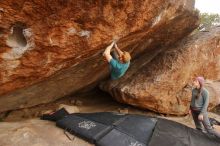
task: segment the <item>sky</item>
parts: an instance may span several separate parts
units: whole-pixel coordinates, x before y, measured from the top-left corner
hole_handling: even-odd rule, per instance
[[[205,13],[203,12],[212,13],[216,13],[220,14],[220,0],[196,0],[196,2],[195,7],[201,11],[199,12]]]

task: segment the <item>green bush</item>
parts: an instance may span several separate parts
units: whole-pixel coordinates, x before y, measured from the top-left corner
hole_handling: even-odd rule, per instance
[[[200,17],[201,25],[206,28],[208,29],[213,26],[218,25],[220,25],[220,15],[219,14],[205,13],[200,13]]]

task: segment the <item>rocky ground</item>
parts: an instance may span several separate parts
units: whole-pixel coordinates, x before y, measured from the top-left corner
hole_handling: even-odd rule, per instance
[[[28,109],[24,109],[20,110],[12,111],[6,114],[3,120],[0,124],[0,146],[48,146],[52,145],[57,146],[92,146],[92,145],[79,138],[70,135],[71,138],[75,138],[75,140],[69,140],[64,133],[62,129],[56,127],[53,122],[43,121],[38,118],[43,113],[52,111],[62,107],[64,107],[70,112],[96,112],[109,111],[125,113],[130,113],[147,115],[160,117],[172,120],[181,123],[190,127],[194,128],[192,117],[188,115],[176,117],[177,116],[159,114],[157,113],[132,107],[128,105],[122,104],[115,101],[107,94],[98,90],[88,93],[83,93],[73,96],[67,97],[53,103],[38,106]],[[220,117],[217,113],[210,112],[209,115],[220,121]],[[220,131],[220,127],[215,127],[218,128]]]

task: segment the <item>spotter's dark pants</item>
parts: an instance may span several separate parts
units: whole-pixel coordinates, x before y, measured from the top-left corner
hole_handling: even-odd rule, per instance
[[[220,133],[215,130],[211,125],[209,120],[207,112],[205,113],[203,113],[203,119],[201,122],[198,118],[198,117],[200,113],[200,111],[191,110],[192,112],[193,119],[196,127],[196,129],[200,130],[204,132],[205,132],[205,130],[210,134],[214,135],[219,138],[220,138]]]

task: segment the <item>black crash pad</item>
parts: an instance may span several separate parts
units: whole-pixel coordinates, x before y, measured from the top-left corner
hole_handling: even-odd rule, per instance
[[[73,134],[78,136],[86,140],[91,143],[94,143],[99,146],[107,146],[108,143],[112,145],[114,141],[114,145],[115,146],[126,146],[134,144],[142,144],[139,146],[146,146],[148,143],[151,137],[156,123],[156,119],[144,116],[138,115],[127,115],[108,112],[103,112],[99,113],[81,113],[71,114],[58,121],[57,122],[57,126],[62,128],[68,131]]]
[[[41,118],[42,120],[57,121],[63,118],[68,115],[70,114],[63,108],[61,108],[61,109],[51,114],[44,114]]]
[[[70,133],[80,137],[87,141],[91,143],[95,143],[95,141],[99,139],[101,136],[105,134],[111,130],[111,126],[102,124],[102,123],[97,122],[87,119],[81,117],[73,114],[72,114],[68,116],[58,121],[57,121],[56,125],[61,128],[62,128]]]
[[[58,118],[55,118],[56,124],[60,127],[79,137],[84,139],[91,143],[93,143],[97,146],[220,146],[220,140],[212,136],[203,133],[199,131],[188,127],[182,124],[168,120],[159,118],[154,118],[145,116],[128,114],[119,114],[110,112],[90,113],[81,113],[67,114],[63,112],[65,116],[61,116],[58,114]]]
[[[220,141],[216,138],[207,134],[205,134],[199,131],[188,127],[179,123],[168,120],[162,119],[158,119],[158,121],[155,127],[154,132],[150,141],[149,146],[194,146],[220,146]]]

